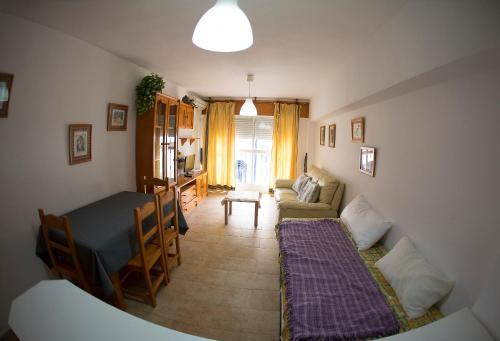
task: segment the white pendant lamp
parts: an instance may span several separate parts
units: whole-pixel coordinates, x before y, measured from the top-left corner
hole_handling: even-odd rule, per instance
[[[249,94],[241,108],[239,114],[242,116],[257,116],[257,110],[250,96],[250,85],[253,80],[254,80],[254,76],[252,75],[247,75],[247,80],[249,88]]]
[[[245,13],[240,9],[236,0],[217,0],[216,4],[211,8],[201,17],[196,26],[193,35],[192,40],[195,45],[206,50],[218,52],[232,52],[244,50],[253,45],[253,35],[251,25]]]

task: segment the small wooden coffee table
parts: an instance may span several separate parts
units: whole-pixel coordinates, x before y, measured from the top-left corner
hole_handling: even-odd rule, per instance
[[[254,226],[257,227],[258,225],[258,210],[260,206],[260,200],[261,196],[260,192],[254,191],[229,191],[226,196],[220,203],[224,205],[225,215],[225,225],[229,224],[228,223],[228,214],[231,215],[232,213],[232,202],[243,202],[254,203],[255,205],[254,222]]]

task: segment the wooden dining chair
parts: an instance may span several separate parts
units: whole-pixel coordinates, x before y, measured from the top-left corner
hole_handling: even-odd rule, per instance
[[[61,278],[66,278],[77,282],[87,292],[91,293],[89,282],[86,278],[82,269],[75,245],[72,230],[67,216],[58,217],[51,214],[45,215],[43,209],[38,209],[44,238],[52,265],[53,272]],[[55,231],[61,231],[57,235]]]
[[[158,219],[161,223],[162,229],[163,240],[165,260],[167,265],[167,273],[168,279],[170,282],[170,269],[175,265],[181,265],[181,255],[179,237],[178,209],[176,192],[172,190],[168,191],[164,191],[156,194],[156,200]],[[175,242],[175,253],[170,253],[170,248]],[[171,210],[167,213],[166,206],[170,204]]]
[[[144,175],[143,182],[144,193],[156,193],[160,192],[164,190],[169,190],[169,184],[168,180],[164,180],[156,178],[153,178],[149,179],[145,176]]]
[[[139,253],[131,259],[123,270],[125,275],[121,278],[122,287],[124,294],[132,298],[150,302],[153,307],[157,306],[155,296],[162,283],[168,284],[167,275],[168,271],[163,253],[164,249],[163,242],[161,238],[161,230],[156,209],[156,202],[151,201],[145,204],[140,208],[136,208],[134,211],[136,235],[139,249]],[[142,275],[146,285],[146,290],[142,290],[130,288],[124,285],[132,274],[137,274]],[[145,232],[143,224],[146,219],[153,215],[156,224],[149,230]],[[152,242],[155,240],[160,240],[158,244]]]
[[[163,238],[165,261],[167,265],[167,280],[170,281],[170,270],[175,264],[180,265],[181,263],[181,257],[179,237],[177,194],[174,188],[169,188],[169,183],[167,180],[163,180],[156,178],[149,179],[144,176],[144,193],[145,193],[152,188],[161,188],[165,190],[156,190],[156,195],[157,214],[159,214],[158,221],[161,222]],[[169,249],[175,242],[175,253],[169,253]],[[167,213],[166,213],[165,205],[171,204],[171,210]],[[155,244],[159,244],[157,240]]]

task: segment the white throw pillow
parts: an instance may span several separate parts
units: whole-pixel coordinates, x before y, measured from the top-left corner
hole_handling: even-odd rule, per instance
[[[395,291],[402,305],[408,316],[412,319],[417,318],[425,314],[429,308],[444,297],[453,288],[453,282],[448,281],[445,276],[423,258],[416,249],[412,243],[407,237],[403,237],[394,247],[390,252],[374,264],[387,280]]]
[[[299,194],[304,185],[311,179],[307,175],[303,174],[302,174],[295,180],[292,186],[292,189],[298,194]]]
[[[316,202],[319,196],[320,188],[319,184],[312,180],[308,180],[302,188],[298,196],[298,200],[301,202],[312,203]]]
[[[367,250],[383,237],[385,233],[391,228],[391,222],[387,221],[385,218],[372,208],[368,201],[362,195],[358,195],[345,207],[341,214],[341,218],[342,220],[349,230],[358,247],[359,250]]]

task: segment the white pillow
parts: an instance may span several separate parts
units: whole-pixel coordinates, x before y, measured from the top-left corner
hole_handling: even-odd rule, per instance
[[[391,222],[388,221],[371,207],[369,203],[362,195],[358,195],[345,207],[341,214],[341,218],[342,220],[349,230],[358,247],[359,250],[367,250],[377,242],[391,227]]]
[[[436,269],[421,256],[412,243],[407,237],[403,237],[394,247],[390,252],[374,264],[389,282],[399,299],[408,316],[412,319],[420,317],[434,304],[443,298],[453,288],[453,282],[448,281],[445,276]]]
[[[304,174],[302,174],[295,180],[292,186],[292,188],[296,193],[300,193],[301,190],[304,186],[311,178]]]

